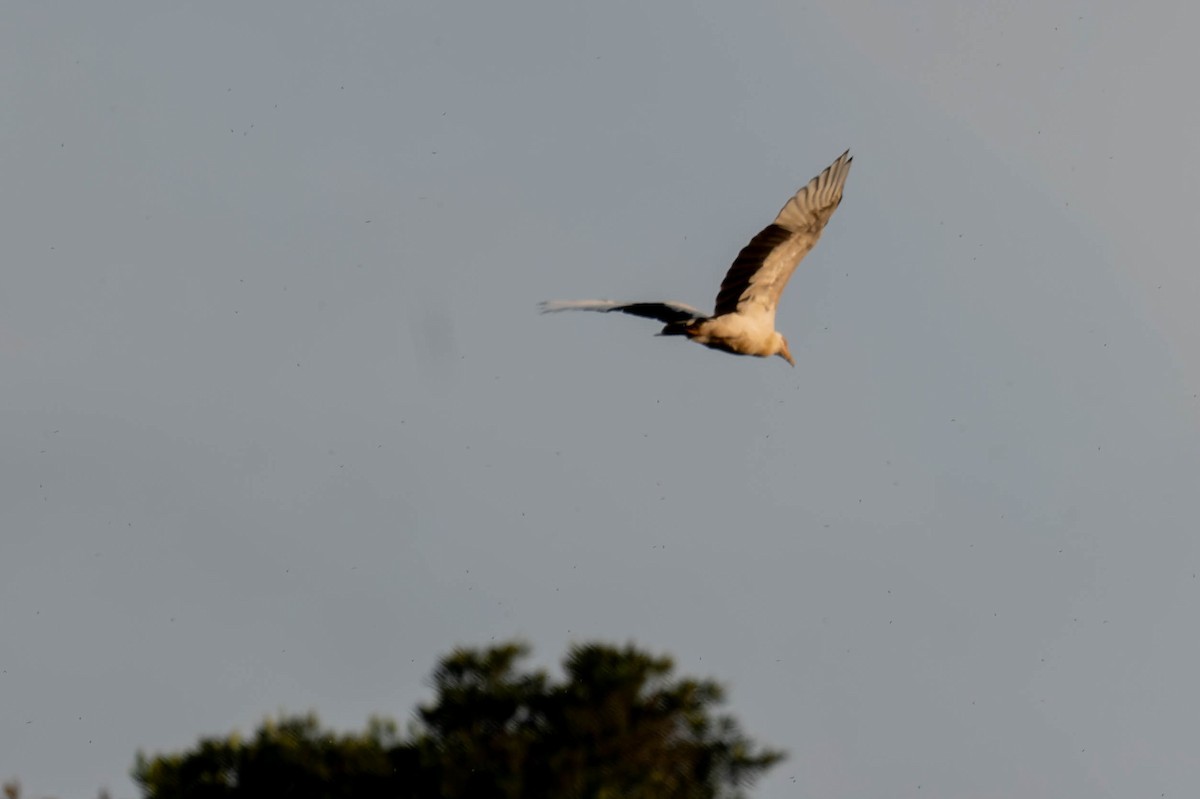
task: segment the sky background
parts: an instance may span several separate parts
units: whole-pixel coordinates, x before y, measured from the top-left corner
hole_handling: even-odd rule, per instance
[[[252,730],[269,712],[313,710],[336,729],[361,729],[372,712],[407,719],[437,658],[451,648],[522,636],[535,646],[531,665],[554,665],[571,641],[632,641],[729,686],[729,707],[753,737],[791,753],[754,791],[754,797],[1104,797],[1200,795],[1199,728],[1200,320],[1195,234],[1200,195],[1200,105],[1194,101],[1200,5],[1181,3],[743,2],[208,4],[30,2],[7,3],[0,35],[0,687],[0,779],[19,778],[32,797],[131,797],[134,752],[181,750],[202,735]],[[795,191],[849,146],[855,157],[842,205],[788,287],[777,319],[798,364],[728,356],[656,333],[647,320],[589,314],[538,316],[545,298],[673,299],[707,307],[731,259]]]

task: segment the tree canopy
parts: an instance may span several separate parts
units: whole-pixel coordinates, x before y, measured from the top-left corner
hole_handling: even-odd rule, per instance
[[[757,747],[730,716],[714,712],[724,699],[721,686],[709,680],[674,678],[671,658],[648,654],[630,645],[620,648],[599,644],[574,645],[563,660],[563,680],[555,681],[544,671],[517,668],[530,651],[523,643],[507,643],[483,649],[459,649],[442,659],[433,672],[434,701],[418,707],[410,729],[402,736],[392,720],[373,718],[362,733],[338,734],[322,729],[315,715],[267,719],[253,737],[204,738],[190,751],[149,757],[139,751],[133,773],[146,799],[243,799],[284,796],[296,799],[372,799],[376,797],[425,799],[731,799],[784,756],[779,751]]]

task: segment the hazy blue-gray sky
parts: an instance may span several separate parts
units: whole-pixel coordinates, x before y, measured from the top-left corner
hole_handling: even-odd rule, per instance
[[[432,662],[452,646],[524,635],[548,664],[573,640],[635,640],[731,687],[731,707],[753,735],[792,754],[756,791],[756,797],[1109,797],[1200,795],[1197,489],[1200,476],[1200,277],[1193,246],[1200,193],[1198,6],[1182,3],[761,2],[565,3],[9,4],[0,31],[0,204],[5,245],[0,280],[0,769],[39,796],[133,795],[127,772],[136,749],[183,748],[202,734],[252,729],[267,712],[314,710],[338,728],[360,728],[371,712],[403,716],[421,699]],[[791,194],[848,146],[856,155],[843,204],[790,285],[778,318],[799,365],[732,357],[654,335],[644,320],[588,315],[537,316],[534,303],[549,298],[675,299],[707,306],[731,258]]]

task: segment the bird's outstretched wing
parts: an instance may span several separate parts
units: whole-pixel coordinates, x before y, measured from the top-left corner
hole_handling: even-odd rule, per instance
[[[796,193],[783,207],[772,224],[767,226],[742,249],[724,278],[716,300],[714,316],[733,313],[752,315],[766,314],[773,318],[780,295],[799,262],[816,243],[824,227],[841,201],[843,188],[852,160],[847,149],[835,162]]]
[[[636,302],[624,303],[605,300],[559,300],[539,303],[540,310],[544,313],[568,310],[582,310],[604,312],[620,312],[636,316],[654,319],[668,324],[688,321],[694,319],[703,319],[708,316],[697,309],[685,304],[672,302]]]

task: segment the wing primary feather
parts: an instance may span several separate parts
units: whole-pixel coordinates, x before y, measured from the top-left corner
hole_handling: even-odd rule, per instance
[[[775,220],[775,224],[795,232],[820,232],[841,202],[843,187],[853,160],[848,149],[826,169],[797,192],[781,209]]]
[[[670,302],[632,302],[624,303],[607,300],[557,300],[543,302],[539,305],[541,312],[546,313],[570,310],[579,310],[601,312],[620,312],[640,317],[653,319],[667,323],[676,323],[707,317],[704,313],[695,308],[682,303]]]
[[[799,262],[816,243],[824,227],[841,201],[843,188],[853,158],[847,150],[827,168],[811,180],[786,202],[774,221],[753,238],[739,253],[722,282],[715,305],[714,316],[747,311],[744,306],[748,302],[769,315],[771,323],[779,297]]]
[[[552,300],[539,303],[539,308],[542,313],[549,313],[567,310],[584,310],[605,312],[613,310],[622,303],[606,300]]]

